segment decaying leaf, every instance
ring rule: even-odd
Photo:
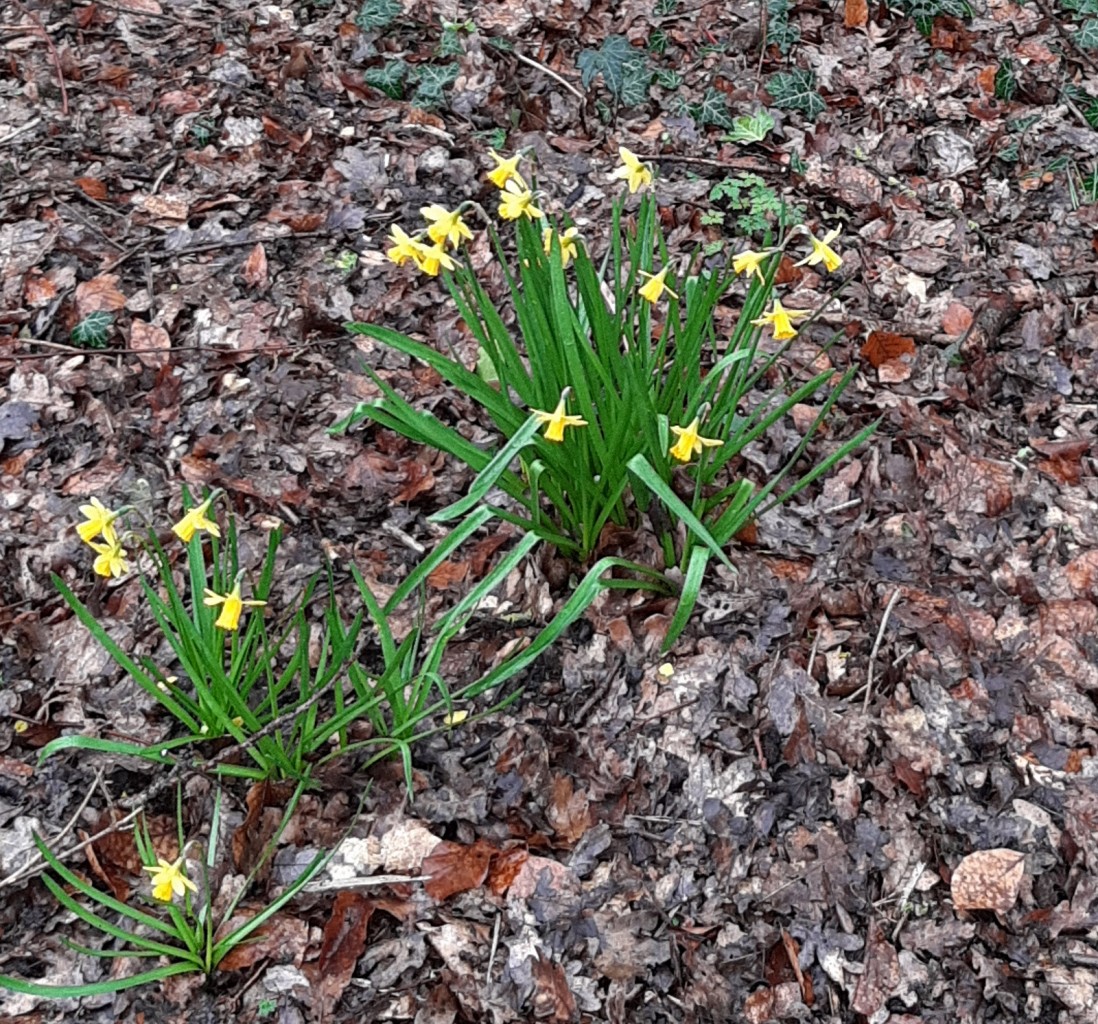
[[[951,892],[955,908],[959,910],[993,910],[999,913],[1007,913],[1015,904],[1024,875],[1025,855],[1017,851],[1005,848],[973,852],[961,860],[953,874],[951,882]]]

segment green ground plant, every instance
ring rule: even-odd
[[[383,397],[361,405],[332,429],[340,432],[367,419],[458,458],[479,474],[466,498],[432,517],[445,522],[485,502],[494,514],[536,535],[584,566],[597,554],[606,526],[637,527],[645,521],[657,536],[664,564],[622,563],[634,575],[618,584],[653,589],[670,586],[665,571],[675,568],[685,581],[668,643],[678,635],[691,613],[709,557],[730,564],[724,548],[756,514],[793,496],[867,439],[871,425],[811,468],[798,465],[812,438],[853,375],[823,370],[804,382],[782,375],[780,357],[810,311],[785,309],[774,293],[774,279],[785,245],[807,231],[791,232],[783,244],[737,254],[729,266],[707,266],[698,251],[681,261],[669,251],[651,192],[652,170],[625,148],[616,174],[642,195],[629,213],[624,196],[614,203],[604,252],[596,259],[572,222],[546,217],[518,167],[519,157],[495,157],[498,167],[488,176],[500,190],[499,218],[514,225],[513,250],[506,245],[489,218],[488,233],[518,331],[456,249],[473,234],[463,216],[472,203],[451,211],[434,205],[421,210],[430,226],[414,237],[395,226],[389,257],[441,278],[480,349],[477,368],[381,325],[353,323],[349,328],[424,362],[479,405],[504,440],[498,450],[478,447],[429,413],[419,411],[367,367]],[[741,474],[743,450],[794,408],[823,394],[818,416],[791,457],[770,480],[758,487]],[[717,334],[713,314],[739,274],[747,280],[740,316],[730,338]],[[842,260],[830,247],[837,231],[821,241],[813,237],[807,262],[835,269]],[[762,327],[770,327],[774,346],[761,346]],[[774,389],[763,386],[776,373],[782,379]]]
[[[220,790],[216,791],[206,856],[197,863],[198,881],[188,877],[184,852],[173,862],[159,856],[144,819],[140,819],[133,833],[143,867],[151,876],[151,892],[138,892],[127,902],[99,890],[61,862],[37,835],[34,840],[49,869],[42,881],[61,906],[105,937],[108,945],[97,949],[66,941],[66,945],[76,953],[109,960],[130,958],[161,961],[156,967],[129,975],[81,985],[48,985],[0,974],[0,988],[43,998],[78,998],[108,995],[182,974],[200,973],[211,976],[228,955],[262,928],[313,879],[331,854],[317,854],[290,886],[256,913],[233,918],[264,865],[270,861],[306,787],[301,782],[291,796],[280,823],[247,878],[220,912],[214,910],[213,872],[225,854],[218,847],[222,831]],[[178,849],[185,852],[180,795],[177,799]]]

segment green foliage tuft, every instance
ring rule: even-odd
[[[404,93],[404,82],[410,66],[402,59],[396,58],[387,61],[380,66],[367,69],[364,74],[364,80],[366,84],[379,90],[394,100],[402,100]]]
[[[364,31],[369,31],[385,29],[394,21],[403,14],[403,5],[400,0],[364,0],[359,12],[355,19],[355,24]]]
[[[722,137],[722,141],[737,143],[743,145],[763,141],[775,125],[775,119],[765,110],[761,110],[754,114],[737,117],[733,120],[731,131]]]
[[[816,81],[814,72],[796,67],[792,71],[775,74],[769,80],[766,87],[778,108],[798,110],[811,120],[815,121],[826,109],[826,104],[823,98],[816,90]]]
[[[643,54],[632,47],[624,36],[614,35],[606,37],[599,49],[586,48],[578,55],[577,62],[584,88],[589,89],[595,78],[601,75],[607,90],[618,105],[630,106],[643,102],[647,97],[647,88],[651,81],[651,74]]]
[[[70,334],[70,340],[73,345],[81,348],[96,349],[105,348],[114,319],[113,314],[105,311],[96,311],[88,315],[73,328]]]

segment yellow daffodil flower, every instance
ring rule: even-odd
[[[266,601],[256,600],[243,600],[241,596],[241,584],[239,576],[229,594],[221,595],[208,588],[205,589],[204,605],[208,607],[221,606],[221,611],[215,623],[215,627],[230,631],[237,630],[243,607],[260,607],[266,605]]]
[[[119,577],[130,570],[129,564],[127,560],[127,553],[114,533],[112,526],[108,525],[104,528],[103,534],[105,543],[88,542],[90,546],[98,553],[93,565],[93,569],[95,573],[106,578]]]
[[[551,413],[536,409],[531,410],[541,424],[546,426],[544,434],[545,439],[554,442],[562,442],[564,438],[564,428],[569,427],[582,427],[588,425],[587,421],[576,415],[568,415],[565,411],[567,399],[570,389],[566,387],[562,393],[556,409]]]
[[[756,274],[762,279],[761,264],[766,261],[773,251],[767,250],[761,252],[750,250],[746,250],[733,256],[732,266],[734,273],[738,275],[745,272],[749,275]]]
[[[775,298],[772,311],[750,322],[755,326],[762,327],[768,325],[772,325],[773,338],[780,341],[794,338],[798,332],[792,325],[793,320],[805,318],[810,315],[810,311],[785,309],[779,300]]]
[[[457,248],[463,239],[473,239],[473,233],[463,219],[459,210],[449,211],[440,205],[434,204],[420,209],[420,214],[430,223],[426,233],[434,243],[441,246],[448,242],[452,248]]]
[[[182,897],[188,888],[191,892],[198,892],[197,885],[186,877],[182,870],[183,856],[174,862],[170,862],[158,857],[156,866],[145,865],[144,870],[152,874],[152,894],[155,899],[164,902],[171,902],[174,896]]]
[[[638,288],[639,294],[650,303],[654,304],[660,299],[665,291],[675,299],[679,296],[665,284],[665,278],[670,268],[665,268],[655,275],[639,270],[641,276],[649,279],[646,283]]]
[[[627,181],[629,190],[631,194],[651,184],[653,180],[653,175],[651,167],[643,162],[633,153],[625,147],[619,147],[619,154],[622,165],[609,174],[612,179],[623,179]]]
[[[389,240],[395,244],[387,250],[387,257],[399,266],[408,261],[414,262],[418,267],[421,262],[421,250],[425,247],[419,242],[407,235],[399,225],[395,225],[390,229]]]
[[[576,240],[578,236],[578,229],[574,227],[569,227],[559,234],[559,242],[561,254],[562,266],[567,267],[572,259],[576,257],[577,251]],[[547,256],[552,253],[552,243],[554,232],[552,228],[545,228],[542,233],[543,248]]]
[[[105,507],[98,498],[92,497],[89,504],[80,506],[80,511],[87,521],[77,525],[76,529],[81,539],[86,543],[90,544],[93,539],[108,530],[121,512],[113,511]]]
[[[493,149],[489,149],[489,156],[496,162],[496,167],[486,175],[489,181],[502,191],[509,181],[516,181],[522,189],[526,188],[526,183],[517,169],[521,154],[508,158],[504,158]]]
[[[219,528],[216,522],[208,518],[207,514],[215,495],[211,495],[199,505],[189,510],[171,529],[183,543],[188,543],[192,538],[197,530],[205,530],[215,537],[221,537]]]
[[[523,216],[527,217],[532,220],[542,217],[542,211],[534,205],[533,194],[523,182],[512,179],[507,182],[505,188],[501,190],[498,213],[501,218],[507,220],[515,220]]]
[[[699,417],[696,416],[686,427],[672,426],[671,431],[679,439],[670,447],[669,454],[680,462],[689,462],[694,455],[700,455],[705,447],[718,447],[723,443],[721,440],[704,437],[699,434]]]
[[[793,265],[797,266],[810,265],[814,266],[822,262],[828,272],[833,272],[841,266],[843,260],[829,245],[841,234],[841,228],[835,228],[826,234],[822,240],[810,235],[812,250],[809,256]]]
[[[433,277],[438,276],[441,266],[450,271],[455,268],[455,262],[445,251],[439,243],[429,246],[420,244],[418,266],[425,273]]]

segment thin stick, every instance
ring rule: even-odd
[[[20,135],[37,127],[42,121],[42,117],[37,117],[12,130],[11,132],[0,139],[0,145],[5,145]],[[33,189],[29,189],[26,191],[33,191]]]
[[[26,7],[22,0],[15,0],[16,6],[31,20],[41,33],[45,41],[53,62],[59,85],[62,101],[61,113],[67,116],[69,112],[67,91],[62,68],[58,53],[52,39],[37,15]]]
[[[525,56],[517,51],[512,51],[514,57],[520,62],[540,71],[557,82],[580,100],[585,102],[586,98],[584,93],[570,83],[553,70],[533,59]]]
[[[873,646],[870,655],[863,704],[863,711],[868,711],[869,704],[873,693],[874,674],[875,660],[883,638],[891,613],[901,594],[901,590],[898,586],[894,591],[887,605]]]

